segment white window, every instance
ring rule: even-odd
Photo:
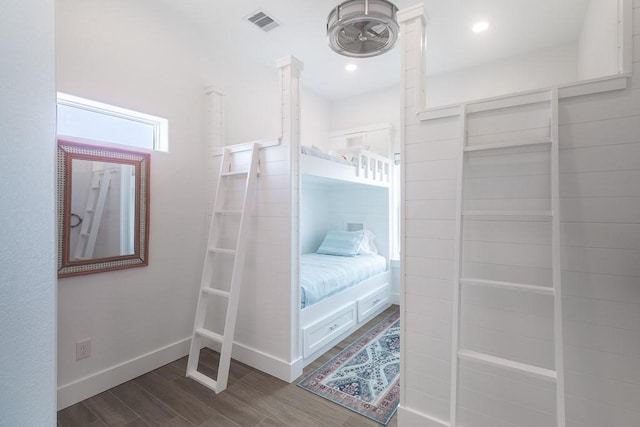
[[[168,151],[168,120],[158,117],[58,92],[57,99],[57,133],[59,137],[67,137],[125,145],[130,147],[161,151]]]

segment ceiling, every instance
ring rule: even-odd
[[[325,32],[327,15],[341,0],[159,0],[174,13],[187,21],[198,34],[217,48],[241,56],[257,66],[274,68],[277,59],[290,55],[297,56],[305,65],[301,82],[306,89],[327,99],[338,99],[399,84],[400,78],[400,64],[399,45],[384,55],[363,59],[352,59],[335,54],[327,45]],[[428,15],[427,32],[427,73],[433,75],[574,42],[578,39],[586,11],[590,0],[423,0]],[[245,19],[259,8],[279,20],[282,26],[265,33]],[[489,31],[477,34],[469,30],[474,23],[480,19],[490,21]],[[418,0],[391,0],[401,10],[417,4]],[[355,62],[359,68],[351,74],[345,71],[345,64]]]

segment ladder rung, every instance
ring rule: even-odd
[[[232,171],[228,172],[225,172],[220,175],[222,176],[235,176],[244,175],[248,175],[248,171]]]
[[[464,285],[469,285],[482,286],[506,289],[520,291],[552,296],[555,294],[554,288],[550,287],[531,285],[497,281],[481,279],[467,278],[461,278],[460,283]]]
[[[555,382],[557,377],[556,371],[540,367],[495,356],[470,350],[461,350],[457,353],[459,358],[465,360],[473,361],[496,367],[518,372],[549,381]]]
[[[236,251],[231,249],[227,249],[211,247],[209,250],[211,252],[221,253],[224,254],[235,255],[236,253]]]
[[[544,139],[537,139],[516,141],[504,142],[500,143],[486,144],[467,146],[463,147],[465,152],[488,150],[504,149],[508,148],[529,146],[550,144],[552,142],[550,138]]]
[[[195,333],[199,335],[207,338],[219,343],[222,343],[224,339],[223,335],[218,334],[212,331],[203,328],[199,328],[195,330]]]
[[[224,215],[241,215],[243,211],[239,210],[220,210],[215,212],[217,213],[215,214]]]
[[[504,211],[490,210],[466,210],[462,212],[462,216],[491,216],[520,217],[552,217],[553,215],[552,211],[540,210],[523,211],[511,210]]]
[[[203,287],[202,292],[212,295],[214,295],[229,298],[230,294],[228,291],[212,288],[204,288]]]
[[[187,372],[187,376],[193,379],[208,388],[214,391],[216,391],[217,386],[217,382],[211,378],[195,370],[191,372]]]

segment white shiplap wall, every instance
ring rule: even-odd
[[[292,266],[298,262],[291,257],[297,251],[292,221],[297,215],[297,200],[293,199],[297,191],[294,187],[295,173],[292,169],[292,146],[298,147],[300,119],[299,82],[301,63],[294,58],[287,58],[279,63],[280,73],[283,132],[280,145],[260,149],[259,177],[255,194],[250,236],[245,264],[233,353],[234,358],[287,381],[291,381],[301,374],[302,366],[299,359],[297,320],[297,294],[292,286]],[[224,143],[223,125],[224,119],[223,94],[212,90],[209,102],[211,149],[213,153]],[[219,156],[209,162],[208,179],[208,213],[210,217],[220,162]],[[244,191],[240,181],[238,186],[229,188],[225,205],[227,209],[239,208]],[[229,247],[235,240],[236,220],[227,217],[223,226],[225,230],[221,247]],[[219,283],[228,283],[230,274],[228,262],[215,265],[216,279]],[[211,309],[210,328],[220,331],[223,317],[212,313],[224,313],[224,307],[220,306],[218,310]],[[234,159],[235,168],[242,169],[248,162],[248,153],[239,153]]]
[[[560,131],[560,190],[564,337],[567,425],[577,427],[640,426],[640,160],[640,0],[634,0],[634,73],[626,90],[561,99],[559,107]],[[404,251],[403,368],[400,425],[448,425],[449,412],[452,304],[456,182],[456,166],[459,143],[459,120],[455,117],[420,122],[416,117],[420,104],[416,47],[409,39],[403,53],[405,78],[404,111]],[[552,304],[544,297],[508,294],[504,291],[462,288],[463,315],[461,326],[461,345],[552,368]],[[555,426],[554,385],[467,362],[461,362],[459,374],[458,423],[465,426]],[[500,279],[548,286],[550,273],[549,223],[472,221],[465,223],[465,272]],[[472,156],[465,188],[465,199],[470,199],[468,208],[480,209],[510,207],[545,209],[549,175],[542,152],[520,157],[517,150],[508,156]],[[527,111],[530,121],[519,120],[517,110],[511,118],[497,114],[479,122],[469,121],[470,144],[486,137],[493,139],[506,132],[533,135],[544,130],[549,121],[535,111]],[[506,181],[502,175],[518,175]]]

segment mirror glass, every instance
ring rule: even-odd
[[[149,154],[107,147],[82,144],[69,141],[58,140],[58,275],[61,277],[148,265],[149,169]]]

